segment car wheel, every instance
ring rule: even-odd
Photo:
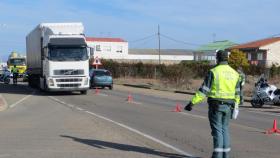
[[[112,90],[113,88],[113,84],[109,86],[109,89]]]
[[[85,90],[81,91],[82,96],[83,95],[86,95],[87,94],[87,90]]]
[[[252,100],[251,103],[252,107],[257,108],[262,108],[264,104],[261,100]]]

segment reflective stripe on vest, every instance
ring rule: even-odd
[[[215,147],[214,152],[230,152],[231,150],[231,148],[224,148],[226,149],[222,148],[216,148]]]
[[[218,65],[218,66],[212,69],[211,70],[214,76],[214,80],[212,85],[211,90],[208,95],[208,97],[226,99],[234,99],[236,94],[239,90],[236,89],[236,85],[238,82],[239,78],[239,74],[233,69],[230,66],[226,65]]]

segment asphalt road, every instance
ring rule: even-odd
[[[100,90],[100,94],[95,94],[95,90],[91,90],[87,95],[80,95],[77,93],[44,93],[28,88],[24,85],[14,86],[5,91],[2,84],[0,90],[2,95],[12,107],[0,113],[1,123],[1,127],[10,127],[0,131],[1,135],[0,140],[0,154],[12,153],[36,153],[41,149],[43,155],[51,153],[56,156],[60,154],[69,157],[69,153],[65,152],[70,149],[73,157],[82,153],[85,157],[92,154],[97,154],[96,157],[106,153],[106,157],[115,156],[124,157],[124,155],[130,153],[131,155],[125,157],[188,157],[183,155],[191,155],[195,157],[210,157],[212,150],[212,138],[210,133],[210,129],[207,117],[207,104],[197,105],[192,112],[171,112],[177,103],[184,105],[191,96],[166,92],[143,89],[131,88],[116,85],[114,90]],[[253,109],[248,105],[244,105],[241,110],[238,120],[231,121],[231,130],[232,148],[231,157],[240,158],[278,158],[280,153],[279,149],[280,143],[280,135],[268,135],[263,132],[272,127],[273,119],[280,119],[280,107],[266,106],[262,109]],[[32,137],[39,133],[41,142],[41,138],[45,141],[44,135],[52,137],[45,143],[54,144],[53,150],[49,148],[52,145],[47,146],[28,143],[27,152],[23,149],[19,150],[20,144],[28,141],[28,137],[21,138],[21,132],[16,129],[18,122],[27,123],[29,128],[31,142],[37,139]],[[107,145],[113,150],[100,151],[89,141],[92,137],[102,145],[106,142],[115,142],[115,144]],[[70,140],[84,144],[89,144],[86,149],[81,152],[80,147],[70,145],[63,148],[61,153],[57,153],[60,146],[67,142],[71,144]],[[148,150],[133,151],[120,149],[127,148],[132,146],[142,147]],[[82,131],[91,131],[90,130],[108,134],[103,136],[94,132],[87,132],[84,136]],[[71,120],[75,122],[62,130],[68,120]],[[133,102],[127,102],[127,98],[129,93],[133,96]],[[7,141],[9,137],[15,139],[20,136],[19,143],[15,140],[11,142]],[[112,138],[111,133],[115,134],[120,139],[116,140]],[[95,128],[95,124],[100,125],[100,128]],[[46,127],[50,132],[44,133]],[[1,143],[4,139],[8,143]],[[77,127],[80,131],[75,133]],[[80,118],[84,118],[80,124]],[[49,149],[47,151],[42,150],[45,148]],[[126,145],[118,147],[119,144]],[[146,152],[148,151],[158,151],[156,152]],[[48,124],[54,124],[52,127]],[[116,149],[118,153],[114,153]]]

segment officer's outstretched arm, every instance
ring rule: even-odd
[[[213,78],[213,74],[210,70],[207,74],[207,76],[206,76],[202,85],[191,100],[191,102],[193,105],[201,103],[206,97],[210,91],[211,89]]]

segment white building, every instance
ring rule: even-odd
[[[169,64],[178,63],[185,60],[194,60],[194,54],[192,50],[178,49],[162,49],[159,54],[158,49],[128,49],[128,42],[120,38],[98,38],[88,37],[86,38],[88,46],[93,49],[94,54],[93,55],[94,58],[98,57],[100,59],[111,59],[120,62],[134,62],[153,63],[157,64],[160,62],[161,64],[166,63],[164,64]]]
[[[194,60],[194,53],[192,50],[182,49],[161,49],[160,53],[158,50],[159,49],[129,49],[129,56],[126,58],[129,59],[129,60],[134,62],[138,62],[140,61],[144,63],[153,63],[158,64],[159,62],[162,64],[171,64],[178,63],[182,61],[189,61]]]
[[[86,38],[88,46],[94,50],[94,56],[93,54],[94,59],[96,57],[106,59],[114,59],[112,60],[119,59],[126,59],[128,55],[128,42],[120,38],[100,38],[88,37]]]

